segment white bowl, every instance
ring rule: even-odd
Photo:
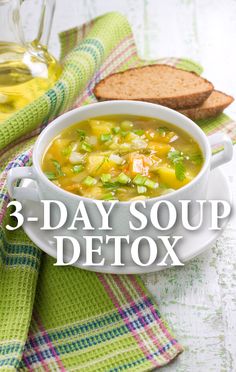
[[[101,226],[101,216],[98,210],[97,205],[98,201],[82,197],[63,190],[47,179],[41,168],[41,160],[44,153],[49,144],[64,128],[68,127],[77,122],[91,118],[101,116],[121,114],[133,115],[137,115],[164,120],[186,131],[199,144],[204,156],[204,163],[202,168],[198,175],[188,184],[181,188],[169,194],[159,197],[146,200],[146,208],[141,207],[149,222],[151,207],[159,200],[167,200],[174,204],[178,213],[178,201],[184,199],[195,201],[207,198],[206,197],[207,188],[210,170],[232,159],[233,147],[230,138],[224,134],[218,133],[208,137],[205,134],[193,121],[181,114],[168,108],[155,104],[136,101],[108,101],[85,106],[68,112],[56,119],[43,130],[36,142],[33,151],[33,167],[15,168],[11,169],[8,174],[8,190],[11,197],[20,200],[39,200],[43,199],[58,200],[62,201],[66,205],[68,212],[68,226],[69,226],[75,214],[79,201],[83,200],[93,225],[94,231],[83,231],[81,223],[73,236],[80,237],[85,234],[103,236],[107,235],[122,236],[129,235],[131,243],[138,235],[156,237],[160,233],[150,222],[144,230],[140,231],[133,231],[129,229],[130,213],[130,206],[131,202],[117,202],[111,222],[112,226],[112,231],[102,231],[98,228]],[[23,178],[27,178],[35,180],[37,184],[37,190],[27,187],[15,186],[15,181]],[[223,145],[224,149],[221,153],[212,156],[212,145],[219,144]],[[161,223],[166,224],[169,218],[168,212],[164,209],[161,219]],[[127,243],[124,261],[130,261],[130,249]],[[107,245],[107,259],[111,261],[113,260],[110,250],[112,243]],[[54,209],[51,218],[55,223],[58,219],[58,210]],[[178,223],[168,234],[178,235]],[[109,206],[110,202],[103,201],[104,207]],[[135,217],[132,222],[137,224]],[[72,233],[68,230],[68,237]],[[166,231],[161,233],[166,235]]]

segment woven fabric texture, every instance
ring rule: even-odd
[[[29,239],[21,229],[9,232],[5,227],[10,221],[10,210],[7,206],[9,199],[6,188],[6,178],[8,170],[12,168],[31,164],[32,147],[37,135],[52,118],[72,107],[77,107],[94,101],[92,90],[95,83],[102,77],[112,72],[129,67],[143,64],[138,57],[130,27],[124,16],[114,13],[103,16],[84,26],[61,35],[64,70],[60,80],[53,89],[0,126],[0,141],[3,151],[0,160],[1,167],[0,216],[0,320],[0,369],[4,371],[14,370],[47,371],[84,371],[116,371],[126,369],[134,371],[145,371],[165,365],[172,360],[183,350],[161,317],[156,304],[139,277],[104,275],[84,271],[73,267],[54,267],[52,258],[43,253]],[[193,66],[198,70],[198,66],[187,61],[172,61],[171,63],[185,63],[185,68]]]

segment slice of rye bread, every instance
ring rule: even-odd
[[[181,110],[177,110],[192,119],[194,120],[205,119],[217,116],[218,115],[223,112],[224,109],[231,104],[234,100],[234,98],[222,92],[215,90],[210,94],[210,95],[204,102],[202,105],[195,107]]]
[[[100,81],[95,87],[94,93],[98,100],[137,100],[157,103],[174,109],[187,108],[202,104],[208,97],[214,89],[212,83],[194,73],[163,64],[156,64],[147,66],[129,69],[125,71],[113,74]]]

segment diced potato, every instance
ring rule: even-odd
[[[125,143],[127,142],[120,144],[114,144],[114,146],[110,145],[109,147],[110,149],[119,151],[120,153],[124,153],[129,152],[131,148],[130,143]]]
[[[95,175],[99,175],[103,173],[108,173],[116,166],[117,166],[114,162],[110,161],[109,160],[108,158],[102,155],[96,154],[92,154],[88,156],[88,158],[86,168],[89,174],[93,176]]]
[[[131,144],[131,148],[135,150],[138,150],[147,148],[148,146],[147,142],[139,137],[139,138],[132,140]]]
[[[109,161],[110,161],[116,164],[116,165],[120,165],[123,164],[124,160],[122,157],[116,154],[111,154],[109,157]]]
[[[110,133],[110,132],[113,126],[114,128],[114,123],[108,121],[98,120],[89,120],[89,122],[92,132],[92,134],[96,136],[100,136],[102,134]]]
[[[57,138],[52,144],[50,150],[51,155],[52,153],[52,158],[57,160],[60,163],[62,163],[66,161],[65,157],[63,154],[63,149],[64,149],[69,145],[70,141],[69,139]]]
[[[162,133],[156,130],[150,129],[145,132],[146,139],[147,138],[152,141],[155,141],[163,143],[169,143],[172,137],[174,137],[176,135],[173,131],[167,132]]]
[[[108,173],[110,172],[110,174],[113,170],[117,169],[118,165],[112,161],[109,161],[107,158],[106,160],[99,169],[97,173],[97,174]]]
[[[86,167],[89,174],[93,175],[96,171],[102,164],[104,161],[105,157],[102,155],[93,154],[89,155],[87,159],[87,163]]]
[[[170,151],[171,147],[169,144],[162,143],[158,143],[153,141],[150,141],[148,144],[148,148],[157,152],[157,155],[161,157],[165,156]]]
[[[97,137],[95,136],[91,136],[87,138],[87,141],[89,144],[94,146],[97,145],[98,141]]]
[[[110,142],[108,143],[109,149],[114,150],[119,150],[120,145],[119,142],[120,139],[119,136],[113,136],[111,144]]]
[[[86,154],[82,154],[78,152],[72,151],[69,158],[69,162],[72,164],[80,164],[84,162],[86,158]]]
[[[170,168],[166,166],[167,167],[160,167],[158,170],[159,179],[160,183],[164,183],[165,184],[169,187],[174,189],[178,189],[189,183],[192,179],[193,178],[188,175],[186,175],[186,177],[183,181],[179,181],[176,177],[174,168]]]
[[[130,142],[136,139],[139,139],[140,137],[134,133],[133,132],[129,132],[125,137],[125,142]]]
[[[73,183],[81,183],[83,179],[87,176],[87,172],[86,171],[82,171],[82,172],[75,175],[72,175],[74,176],[70,178],[72,184]]]

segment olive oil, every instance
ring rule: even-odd
[[[40,96],[51,87],[52,87],[61,74],[61,67],[54,57],[49,54],[46,48],[41,45],[36,41],[24,47],[12,42],[0,42],[0,124],[7,119],[13,114]]]

